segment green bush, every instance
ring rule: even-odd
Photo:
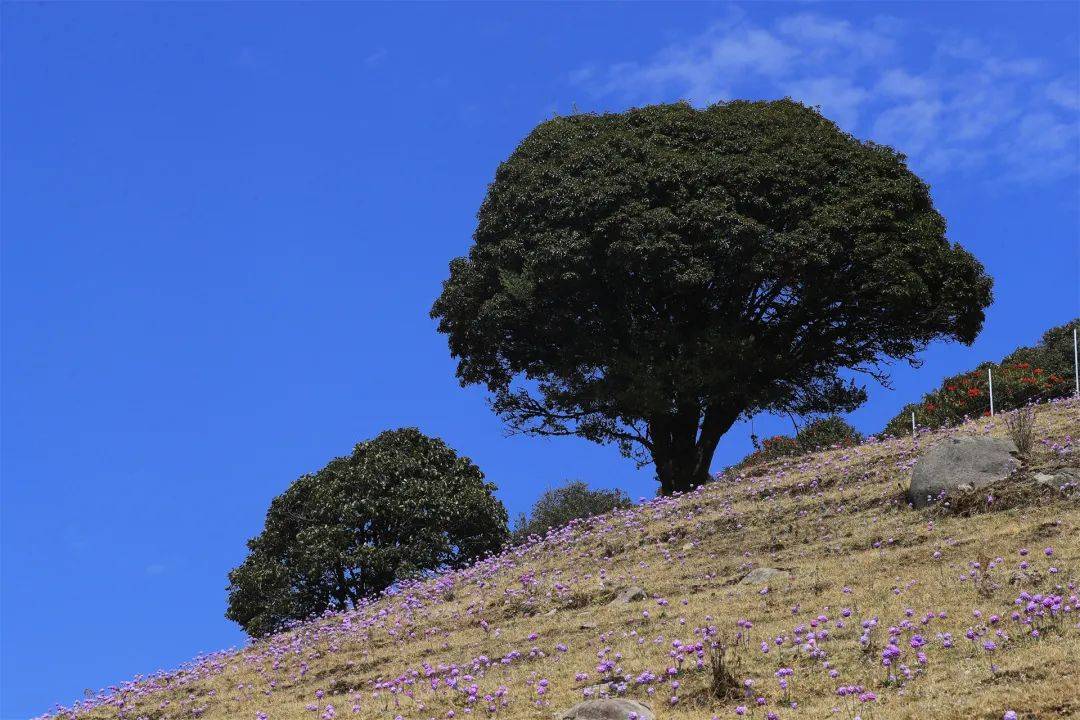
[[[530,535],[544,535],[549,529],[561,527],[575,519],[590,517],[630,506],[632,502],[624,492],[618,489],[590,489],[587,484],[581,481],[571,481],[562,486],[545,491],[534,504],[528,517],[524,514],[520,515],[515,525],[513,540],[518,543],[524,542]]]
[[[795,456],[835,446],[850,446],[861,442],[862,436],[857,430],[840,417],[835,415],[815,420],[804,427],[794,437],[778,435],[763,440],[759,449],[742,460],[736,467],[746,467],[785,457]]]
[[[271,633],[290,623],[330,609],[344,610],[400,581],[438,569],[460,567],[502,548],[508,537],[507,512],[477,466],[438,439],[429,437],[413,427],[384,432],[355,446],[353,454],[335,459],[317,472],[302,476],[271,503],[262,533],[248,542],[249,556],[229,573],[227,616],[255,637]]]
[[[989,414],[989,387],[987,371],[993,369],[995,411],[1013,410],[1032,402],[1067,396],[1074,393],[1072,332],[1080,320],[1075,319],[1069,323],[1049,329],[1035,346],[1017,348],[998,363],[985,362],[968,372],[946,378],[938,389],[924,395],[920,402],[907,404],[887,425],[882,434],[896,436],[911,434],[911,413],[914,412],[918,426],[934,428],[957,424],[967,418]]]
[[[741,467],[755,465],[785,457],[798,455],[800,451],[796,438],[780,434],[775,436],[762,440],[759,448],[739,462],[736,467]]]
[[[852,426],[839,416],[831,416],[813,421],[800,430],[796,437],[797,444],[801,452],[810,452],[835,446],[852,446],[862,441],[862,435]]]

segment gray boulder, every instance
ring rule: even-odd
[[[740,584],[749,584],[756,585],[779,582],[786,580],[790,577],[790,572],[775,568],[761,567],[753,570],[748,573],[740,580]]]
[[[576,705],[556,716],[558,720],[627,720],[633,716],[638,720],[655,720],[655,715],[648,706],[632,700],[622,699],[599,699],[585,701]]]
[[[1005,479],[1019,467],[1020,463],[1015,456],[1017,448],[1010,439],[966,436],[957,436],[942,441],[932,447],[919,459],[914,467],[911,484],[907,496],[913,506],[920,508],[937,501],[942,495],[955,491],[965,491],[976,490]]]

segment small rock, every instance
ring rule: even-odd
[[[778,648],[778,651],[781,657],[788,658],[794,658],[800,655],[800,645],[785,645]]]
[[[587,686],[582,689],[582,694],[591,699],[595,698],[599,699],[615,693],[614,683],[609,681]]]
[[[655,720],[655,715],[648,706],[633,700],[621,699],[598,699],[594,700],[587,700],[576,705],[556,716],[558,720],[628,720],[631,713],[636,713],[637,720]]]
[[[1036,473],[1033,477],[1035,482],[1062,493],[1070,498],[1080,494],[1080,468],[1066,467],[1055,470],[1051,473]]]
[[[696,545],[692,542],[688,542],[683,545],[681,549],[684,551],[687,551],[692,550],[695,546]]]
[[[1041,484],[1053,484],[1055,481],[1055,476],[1050,474],[1042,473],[1037,473],[1032,477],[1035,481]]]
[[[643,589],[639,587],[630,587],[620,593],[608,605],[622,605],[646,599],[647,595]]]
[[[592,630],[598,628],[597,622],[587,621],[583,622],[579,625],[579,629],[586,630]]]
[[[778,582],[790,578],[790,572],[775,568],[761,567],[753,570],[746,574],[739,582],[741,584],[763,584],[771,582]]]

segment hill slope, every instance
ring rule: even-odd
[[[733,717],[746,705],[746,716],[790,718],[1000,718],[1011,708],[1021,717],[1080,717],[1080,611],[1074,610],[1080,570],[1080,505],[1052,489],[1003,495],[988,506],[983,495],[969,499],[973,513],[908,509],[902,495],[916,454],[949,432],[1002,434],[1000,417],[910,439],[829,451],[755,469],[756,475],[722,479],[691,495],[657,501],[560,530],[541,542],[401,591],[352,612],[316,620],[248,647],[198,659],[179,671],[137,679],[59,714],[79,718],[233,718],[277,720],[340,717],[425,719],[455,717],[544,718],[602,691],[643,700],[663,719]],[[1070,400],[1039,409],[1040,463],[1077,463],[1072,439],[1080,435],[1080,404]],[[736,688],[727,700],[711,696],[710,645],[724,640]],[[748,571],[762,566],[788,570],[762,585],[739,583]],[[649,597],[622,603],[616,596],[630,587],[642,587]]]

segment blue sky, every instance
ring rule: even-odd
[[[496,166],[535,124],[554,113],[621,108],[660,100],[794,97],[820,107],[848,131],[899,147],[930,184],[953,238],[977,254],[997,281],[984,332],[973,347],[934,345],[919,372],[897,367],[894,390],[876,389],[852,422],[869,432],[945,374],[1003,354],[1078,313],[1078,6],[1074,3],[631,5],[4,4],[2,8],[2,650],[0,718],[23,718],[97,688],[243,641],[241,631],[224,619],[226,572],[244,557],[244,540],[258,532],[268,502],[294,479],[385,428],[414,424],[476,460],[515,515],[546,486],[568,477],[651,496],[656,484],[613,449],[571,439],[507,438],[478,389],[459,389],[445,343],[426,314],[453,257],[467,251],[476,211]],[[748,428],[738,425],[720,444],[716,468],[748,452]],[[786,421],[759,419],[758,433],[786,430]]]

